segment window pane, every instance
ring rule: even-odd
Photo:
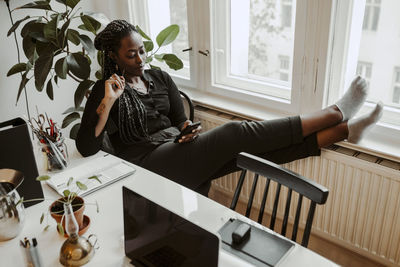
[[[184,65],[183,69],[176,71],[171,69],[164,63],[154,60],[150,63],[160,67],[164,70],[169,72],[186,78],[190,78],[190,69],[189,52],[182,52],[183,49],[189,48],[188,31],[187,9],[186,4],[186,0],[172,0],[166,1],[152,0],[148,0],[150,34],[153,41],[156,42],[156,38],[159,32],[171,24],[176,24],[180,26],[180,31],[177,37],[173,43],[164,47],[161,47],[157,54],[166,53],[173,53],[183,61]],[[155,50],[157,46],[155,42]]]
[[[290,91],[292,75],[291,67],[293,62],[294,36],[295,29],[291,25],[295,15],[295,0],[270,0],[266,1],[254,0],[243,0],[239,1],[231,0],[231,49],[230,74],[232,75],[254,80],[262,81],[274,84],[287,86]],[[286,55],[284,62],[279,55]],[[282,75],[281,71],[282,69],[288,70]]]
[[[366,11],[369,6],[373,7],[373,12],[369,14],[374,16],[374,20],[370,19],[370,29],[374,28],[374,25],[379,25],[374,32],[366,31],[362,31],[358,60],[357,73],[363,76],[369,82],[370,88],[369,100],[375,102],[382,100],[387,106],[399,107],[398,103],[395,101],[398,97],[395,88],[400,86],[396,81],[398,75],[396,67],[400,66],[400,34],[400,21],[398,18],[397,10],[400,10],[400,1],[396,0],[379,1],[375,0],[366,4]],[[366,20],[367,12],[365,14],[364,21]]]

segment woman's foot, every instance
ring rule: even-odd
[[[343,116],[343,121],[346,121],[352,118],[359,110],[363,104],[366,99],[368,92],[367,84],[365,80],[361,76],[357,76],[352,82],[349,88],[345,94],[335,103],[341,112]]]
[[[379,102],[376,106],[374,110],[373,110],[369,113],[357,118],[349,120],[347,126],[348,126],[348,130],[349,132],[347,140],[352,143],[358,143],[362,138],[365,133],[374,125],[379,121],[382,116],[383,112],[383,106],[382,102]]]

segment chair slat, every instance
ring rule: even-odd
[[[247,171],[248,170],[242,170],[237,186],[234,194],[233,199],[231,204],[230,209],[234,210],[236,207],[238,199],[240,195],[240,194],[243,184]]]
[[[279,202],[279,198],[281,186],[281,184],[277,184],[277,187],[275,197],[273,208],[272,214],[271,216],[270,227],[268,227],[272,230],[274,230],[275,223],[276,219],[276,215]]]
[[[299,222],[300,215],[302,203],[303,197],[304,196],[300,194],[298,199],[298,203],[295,216],[295,220],[293,225],[292,236],[291,240],[295,241],[296,242],[298,226]]]
[[[248,217],[250,217],[250,214],[253,202],[256,189],[259,175],[257,174],[255,174],[251,190],[247,207],[245,216]]]
[[[309,209],[306,225],[303,235],[302,246],[307,247],[311,231],[312,223],[314,217],[316,205],[317,204],[313,201],[312,200]]]
[[[284,237],[286,234],[287,224],[289,215],[290,207],[291,203],[292,189],[289,189],[288,191],[286,203],[284,217],[282,225],[281,233]]]
[[[258,218],[258,223],[262,224],[262,220],[264,213],[266,202],[266,201],[268,194],[270,182],[270,179],[266,178],[266,184],[264,188],[263,196],[260,208],[260,210]]]

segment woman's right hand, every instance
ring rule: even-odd
[[[118,75],[114,73],[109,79],[105,81],[105,98],[107,98],[115,100],[120,97],[124,90],[125,86],[125,78],[122,76],[118,76]]]

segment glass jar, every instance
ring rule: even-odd
[[[68,164],[68,157],[69,159],[68,153],[67,146],[63,137],[61,137],[58,141],[54,142],[42,140],[38,142],[39,152],[39,158],[42,160],[41,165],[44,171],[51,172],[55,172],[60,171],[66,168]]]

